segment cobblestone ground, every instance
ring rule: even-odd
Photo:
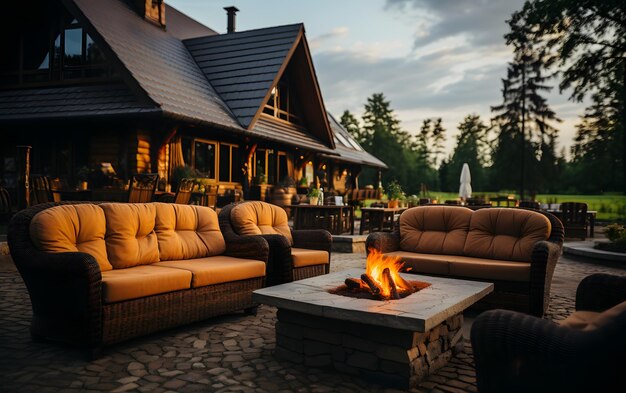
[[[257,316],[229,315],[123,343],[106,349],[102,357],[88,362],[81,351],[54,344],[32,342],[29,335],[31,309],[27,291],[9,257],[0,255],[0,391],[5,392],[165,392],[357,392],[392,392],[392,390],[366,383],[358,379],[331,371],[310,368],[273,358],[275,344],[274,331],[276,309],[261,305]],[[562,319],[573,310],[575,289],[580,279],[591,273],[602,272],[625,275],[626,271],[615,266],[597,265],[562,257],[557,267],[553,285],[551,306],[546,318],[555,320]],[[465,341],[466,352],[455,357],[443,368],[423,382],[414,392],[455,393],[476,391],[474,370],[470,343]],[[351,267],[364,266],[364,256],[355,254],[334,254],[331,267],[334,271]]]

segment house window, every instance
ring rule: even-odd
[[[237,146],[232,144],[220,143],[219,166],[219,182],[235,182],[240,179],[239,172],[240,172],[239,151]]]
[[[15,33],[10,39],[9,56],[15,60],[8,62],[0,62],[0,82],[4,85],[29,84],[38,84],[53,81],[71,80],[87,78],[107,78],[112,76],[112,70],[100,48],[86,32],[76,20],[65,11],[57,10],[46,16],[39,15],[40,20],[35,24],[24,24],[21,31]]]
[[[295,90],[293,86],[289,81],[288,75],[284,75],[277,86],[272,89],[270,97],[262,112],[265,114],[294,124],[303,125],[301,113],[296,98]]]
[[[203,177],[211,179],[216,179],[217,155],[217,143],[213,142],[195,141],[194,146],[194,167],[200,174]]]

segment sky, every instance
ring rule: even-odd
[[[360,119],[367,98],[378,92],[385,93],[404,129],[415,134],[425,118],[441,117],[447,132],[446,150],[449,154],[454,148],[458,124],[470,113],[479,114],[487,124],[492,115],[490,107],[502,103],[502,78],[506,76],[507,62],[512,60],[512,50],[506,46],[503,36],[508,30],[505,20],[523,5],[523,0],[261,0],[233,0],[228,2],[208,0],[166,0],[167,3],[220,33],[226,32],[226,14],[222,7],[234,5],[239,9],[236,22],[237,31],[303,22],[324,101],[328,111],[338,118],[347,108]],[[564,122],[556,125],[560,131],[558,150],[571,146],[575,133],[575,126],[586,104],[571,102],[567,91],[560,95],[557,81],[553,81],[554,89],[547,96],[549,105]]]

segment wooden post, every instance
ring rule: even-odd
[[[17,146],[17,206],[20,211],[30,206],[30,189],[29,185],[30,169],[30,154],[31,146]]]

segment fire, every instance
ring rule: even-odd
[[[399,273],[404,264],[399,257],[384,256],[380,251],[370,248],[366,263],[366,275],[370,276],[376,283],[380,287],[381,291],[380,295],[386,299],[390,299],[394,285],[398,292],[411,291],[413,290],[412,285],[402,278]],[[385,269],[388,269],[389,275],[384,274]],[[388,277],[391,277],[392,281],[391,283]],[[366,285],[364,282],[362,285]]]

